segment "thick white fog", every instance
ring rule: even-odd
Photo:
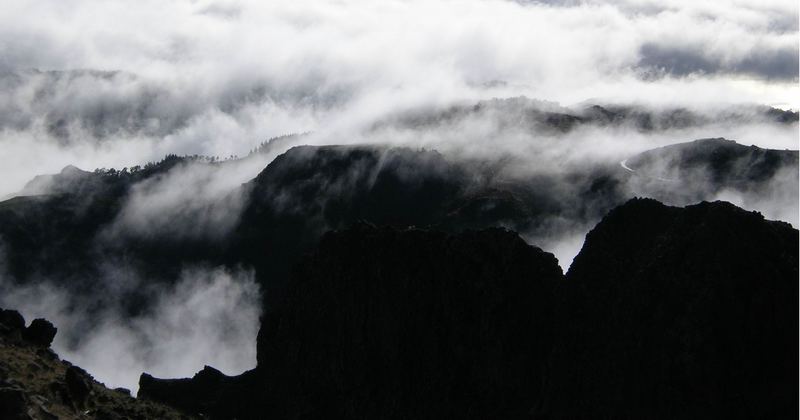
[[[697,3],[689,0],[605,2],[600,1],[520,2],[493,0],[439,1],[406,0],[368,1],[185,1],[165,2],[5,1],[0,22],[0,124],[1,136],[0,197],[14,192],[35,174],[54,172],[71,163],[82,168],[130,166],[171,154],[242,155],[268,137],[293,132],[324,131],[339,143],[387,112],[423,106],[522,95],[569,105],[588,100],[688,105],[754,103],[797,108],[798,7],[795,1]]]
[[[185,270],[176,285],[151,291],[153,308],[133,318],[115,309],[118,303],[91,315],[81,310],[92,306],[92,298],[78,299],[48,282],[17,288],[0,282],[0,306],[18,308],[28,321],[36,317],[43,317],[54,322],[59,330],[53,344],[60,357],[88,370],[100,381],[111,387],[125,387],[137,393],[139,375],[144,372],[163,377],[188,377],[207,364],[229,374],[238,374],[255,366],[256,356],[256,337],[260,312],[259,290],[250,271],[231,272],[220,268],[206,268],[192,267]],[[109,268],[109,289],[104,292],[105,299],[115,300],[113,287],[124,289],[143,287],[143,280],[134,276],[128,267]]]
[[[122,1],[4,0],[0,22],[0,198],[13,196],[38,174],[56,173],[69,164],[85,170],[128,167],[162,159],[166,155],[244,156],[268,138],[284,134],[311,132],[296,144],[384,143],[438,149],[452,158],[515,156],[523,163],[518,170],[554,173],[591,161],[615,163],[650,148],[707,137],[722,137],[767,148],[799,149],[798,124],[779,124],[754,117],[730,121],[718,117],[741,105],[763,105],[796,110],[800,107],[798,77],[798,3],[793,0],[696,2],[691,0],[559,1],[451,0]],[[176,287],[161,291],[156,308],[128,323],[119,322],[120,313],[105,312],[79,347],[70,342],[70,334],[59,332],[54,347],[61,356],[83,367],[109,385],[134,388],[142,370],[163,377],[188,376],[208,363],[231,375],[254,367],[260,296],[251,271],[231,272],[219,268],[187,267]],[[219,235],[236,223],[243,204],[238,187],[258,174],[279,150],[223,167],[191,165],[136,186],[107,235],[165,232],[176,235]],[[390,123],[408,113],[437,113],[452,106],[471,106],[481,101],[522,96],[549,102],[549,106],[577,111],[590,104],[626,104],[656,110],[683,107],[709,119],[697,126],[643,132],[630,127],[583,127],[560,136],[500,123],[506,116],[487,113],[424,127]],[[0,306],[20,309],[28,318],[45,316],[65,332],[87,320],[46,282],[36,288],[4,288]],[[725,191],[717,197],[798,226],[797,202],[788,203],[779,186],[756,197]],[[591,224],[554,226],[552,235],[525,238],[557,255],[566,270]],[[129,288],[142,280],[122,268],[108,273]],[[173,223],[180,218],[192,220],[191,226]]]

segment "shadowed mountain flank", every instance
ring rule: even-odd
[[[210,163],[194,157],[169,156],[161,162],[121,171],[109,170],[86,172],[70,166],[57,175],[39,177],[28,185],[27,193],[46,193],[12,198],[0,203],[0,232],[6,272],[13,281],[23,284],[47,278],[74,290],[90,292],[107,282],[109,266],[123,267],[154,284],[175,281],[184,266],[201,265],[253,266],[268,298],[279,295],[298,256],[312,249],[325,231],[344,228],[361,219],[379,225],[430,227],[450,232],[500,226],[517,231],[531,242],[584,233],[612,208],[638,193],[678,205],[734,195],[730,199],[746,207],[786,209],[797,208],[797,152],[746,147],[721,139],[708,139],[651,150],[626,160],[627,169],[615,163],[600,163],[554,173],[519,170],[519,161],[509,160],[461,160],[428,150],[369,145],[293,147],[277,157],[252,180],[215,195],[197,187],[237,161]]]
[[[503,162],[454,160],[435,151],[369,145],[349,146],[296,147],[279,156],[249,184],[249,204],[234,235],[232,253],[254,264],[258,273],[271,282],[267,287],[280,289],[291,265],[302,253],[312,249],[325,231],[344,228],[360,220],[380,225],[426,227],[452,232],[490,227],[504,227],[534,235],[544,235],[556,225],[581,223],[588,218],[600,218],[604,212],[623,200],[620,182],[614,175],[626,176],[618,166],[599,166],[566,175],[543,174],[521,175],[510,172]]]
[[[515,159],[462,160],[427,150],[374,145],[293,147],[275,158],[252,181],[212,194],[198,187],[238,161],[208,162],[196,157],[169,156],[161,162],[127,170],[99,170],[89,173],[70,166],[57,175],[36,177],[23,191],[21,195],[0,203],[0,234],[5,255],[5,269],[16,282],[25,283],[44,278],[89,289],[103,282],[108,263],[133,268],[151,282],[167,282],[177,277],[184,265],[253,265],[261,282],[281,290],[291,266],[303,252],[311,250],[325,230],[340,229],[362,219],[380,225],[433,227],[440,230],[457,231],[468,228],[505,227],[519,232],[528,240],[537,241],[568,233],[585,232],[608,211],[638,193],[678,205],[733,195],[745,207],[771,206],[779,209],[797,207],[797,152],[746,147],[720,139],[709,139],[650,151],[626,160],[630,172],[614,162],[590,164],[553,173],[522,169]]]
[[[185,418],[213,420],[460,420],[800,418],[800,316],[800,233],[800,2],[788,0],[388,0],[310,0],[48,1],[0,0],[0,194],[0,420],[139,420]]]
[[[259,366],[271,379],[265,397],[281,416],[293,417],[303,411],[346,418],[361,417],[516,418],[528,412],[541,389],[542,362],[552,340],[553,290],[562,273],[553,255],[527,245],[514,233],[502,230],[472,231],[453,236],[435,232],[382,230],[362,226],[324,236],[316,253],[298,266],[288,299],[280,310],[265,317],[259,339]]]
[[[12,278],[23,283],[39,278],[61,278],[64,283],[74,282],[75,288],[94,286],[102,275],[99,263],[115,258],[128,259],[146,268],[155,281],[175,272],[180,263],[210,257],[206,244],[180,237],[180,245],[176,246],[174,239],[165,236],[152,238],[130,235],[116,235],[112,238],[104,237],[123,214],[127,201],[136,187],[142,183],[163,178],[173,170],[180,170],[191,164],[209,165],[191,158],[169,155],[159,162],[120,171],[100,169],[90,173],[68,165],[58,174],[40,176],[31,181],[19,196],[0,202],[0,238],[5,246],[5,269]]]
[[[525,244],[512,232],[496,229],[456,234],[410,229],[376,228],[366,224],[324,235],[318,247],[296,267],[283,301],[264,314],[258,341],[258,368],[239,377],[226,377],[208,367],[192,379],[162,380],[143,375],[141,385],[144,396],[219,418],[300,417],[371,418],[607,418],[794,417],[797,413],[797,323],[798,231],[784,222],[773,222],[724,202],[703,203],[683,208],[666,206],[652,199],[634,199],[610,212],[593,230],[565,278],[552,255]]]
[[[783,170],[797,172],[798,164],[798,151],[764,149],[753,146],[740,145],[734,141],[721,138],[714,138],[681,143],[647,151],[626,160],[626,164],[630,169],[649,177],[677,180],[687,180],[702,181],[713,184],[716,188],[733,187],[746,188],[770,180]]]
[[[798,172],[798,152],[794,150],[765,149],[754,146],[747,146],[722,138],[709,138],[671,145],[646,151],[622,161],[620,165],[629,171],[628,187],[631,193],[656,199],[675,205],[684,205],[703,201],[726,200],[745,208],[761,211],[769,218],[784,220],[797,226],[799,177]]]
[[[638,199],[610,213],[590,236],[566,282],[559,273],[547,278],[560,293],[502,283],[505,276],[540,278],[539,265],[558,267],[532,254],[523,259],[521,238],[563,255],[553,246],[575,240],[573,256],[584,233],[629,197],[642,194],[680,205],[737,191],[762,205],[761,194],[797,202],[797,153],[746,147],[716,138],[649,151],[622,162],[616,159],[550,172],[525,167],[513,158],[476,160],[423,149],[371,145],[291,147],[265,167],[252,157],[220,162],[174,156],[136,170],[84,172],[72,167],[28,185],[40,194],[0,201],[0,272],[7,301],[47,301],[56,317],[65,312],[71,319],[62,353],[99,340],[111,325],[135,332],[133,361],[156,356],[151,321],[167,318],[169,337],[213,337],[212,354],[246,329],[250,342],[236,341],[233,349],[250,348],[250,362],[227,366],[228,360],[191,359],[174,377],[208,364],[195,378],[168,381],[142,376],[142,397],[169,402],[183,410],[219,418],[332,413],[354,417],[462,417],[587,416],[593,409],[613,417],[641,417],[651,402],[678,417],[705,414],[694,401],[708,399],[710,407],[736,395],[732,388],[754,386],[747,408],[759,414],[770,404],[779,414],[789,399],[768,401],[764,390],[787,382],[771,365],[788,360],[784,353],[765,356],[752,347],[757,337],[785,349],[787,308],[794,283],[757,283],[755,279],[788,278],[787,270],[797,272],[796,247],[779,238],[797,233],[791,227],[718,202],[680,209]],[[202,187],[235,172],[243,162],[250,164],[246,177],[234,177],[217,190]],[[253,154],[277,154],[290,139],[278,139]],[[653,171],[661,167],[692,173],[675,181]],[[134,378],[143,370],[169,376],[145,365],[126,377]],[[260,339],[255,334],[258,312],[264,313]],[[258,367],[239,376],[225,375],[254,367],[257,340]],[[759,322],[769,326],[757,334],[746,328]],[[671,387],[667,393],[654,385],[654,377]],[[411,347],[414,340],[427,347],[424,354]],[[772,259],[772,251],[787,254],[786,261]],[[120,324],[97,323],[106,314]],[[774,208],[791,209],[790,205],[776,201]],[[516,356],[524,351],[531,355],[528,361]],[[692,401],[679,406],[680,395]],[[596,280],[583,282],[594,271]],[[775,307],[772,319],[765,307]],[[773,229],[778,240],[764,233]]]
[[[231,392],[239,381],[240,393],[250,393],[250,399],[224,408],[208,408],[222,417],[259,418],[263,417],[296,418],[315,417],[356,418],[524,418],[541,395],[544,363],[552,345],[554,290],[562,275],[554,256],[526,244],[514,233],[499,229],[468,231],[457,235],[413,229],[399,230],[360,224],[350,229],[326,234],[315,252],[305,257],[296,268],[284,302],[264,315],[259,335],[258,368],[244,378],[228,380],[219,393]],[[180,401],[197,388],[200,380],[162,385],[156,380],[143,376],[140,393],[167,401]]]
[[[669,207],[653,200],[635,199],[611,212],[587,237],[584,247],[575,260],[560,291],[558,337],[548,378],[548,403],[544,411],[548,418],[710,418],[789,418],[797,416],[798,326],[798,232],[786,223],[767,221],[760,214],[743,210],[725,202],[703,203],[683,208]]]

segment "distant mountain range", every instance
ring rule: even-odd
[[[690,128],[716,124],[734,125],[748,123],[797,124],[799,116],[797,111],[785,110],[759,105],[728,105],[712,111],[702,112],[683,107],[650,107],[635,105],[584,103],[567,107],[551,102],[536,100],[522,96],[514,98],[499,98],[479,102],[473,105],[455,105],[450,107],[408,111],[392,115],[374,125],[373,130],[389,128],[429,128],[452,125],[476,118],[495,121],[499,128],[509,128],[526,130],[542,134],[563,134],[582,127],[629,128],[644,132],[650,132]]]
[[[675,208],[642,196],[680,205],[716,199],[722,193],[757,199],[777,192],[795,205],[798,200],[798,152],[745,146],[721,138],[703,139],[650,150],[619,162],[590,164],[554,172],[518,171],[508,159],[456,158],[436,151],[379,145],[294,146],[302,136],[270,141],[253,153],[281,153],[254,178],[235,188],[195,192],[195,183],[209,184],[248,160],[173,156],[139,167],[88,172],[69,165],[58,174],[35,177],[18,195],[0,203],[0,237],[7,288],[49,281],[64,289],[90,314],[116,304],[131,318],[148,310],[151,288],[110,285],[109,265],[136,271],[151,284],[174,283],[186,265],[252,267],[263,294],[263,318],[258,340],[258,368],[231,378],[208,366],[193,379],[161,380],[143,374],[139,396],[171,405],[189,414],[225,418],[455,418],[575,418],[778,417],[797,414],[797,230],[787,223],[767,221],[763,216],[720,201]],[[491,101],[428,118],[405,115],[385,123],[399,125],[441,124],[474,113],[501,111],[508,123],[565,132],[582,125],[632,125],[641,131],[690,126],[702,118],[682,110],[649,113],[626,108],[587,107],[579,115],[515,105],[518,115],[505,112],[508,101]],[[565,276],[554,256],[527,243],[593,228]],[[798,114],[760,108],[750,117],[795,124]]]
[[[373,145],[355,146],[304,146],[291,148],[271,162],[258,176],[232,193],[195,203],[166,218],[171,227],[153,231],[120,228],[134,191],[141,186],[196,167],[221,169],[237,161],[213,162],[197,158],[170,156],[163,161],[124,171],[84,171],[68,166],[60,174],[33,179],[23,192],[40,194],[18,196],[0,203],[0,231],[6,255],[5,270],[19,283],[49,277],[78,290],[90,290],[104,281],[98,262],[125,260],[155,282],[174,280],[183,265],[193,263],[254,266],[268,297],[283,287],[294,260],[313,247],[325,231],[340,229],[362,220],[380,225],[429,227],[454,232],[469,228],[506,227],[534,239],[576,226],[590,227],[614,207],[639,194],[666,200],[676,197],[686,203],[712,199],[723,188],[746,193],[763,189],[778,173],[798,173],[797,151],[766,150],[720,139],[707,139],[649,151],[625,160],[627,166],[600,164],[557,174],[520,175],[506,169],[502,161],[458,161],[436,152]],[[219,235],[204,235],[199,220],[216,210],[233,214],[230,228]],[[783,193],[797,201],[797,176],[790,177]],[[194,235],[182,234],[173,226],[190,221]],[[242,200],[242,205],[229,212],[227,206],[231,200]],[[670,179],[675,174],[692,174],[682,179]]]

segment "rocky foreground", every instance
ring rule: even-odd
[[[47,320],[36,319],[26,327],[24,318],[15,310],[0,309],[0,419],[9,420],[92,419],[122,420],[127,419],[189,419],[195,417],[156,402],[134,399],[126,388],[108,389],[84,370],[60,358],[49,348],[57,329]]]

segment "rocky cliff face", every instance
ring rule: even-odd
[[[219,418],[316,418],[696,418],[792,418],[797,416],[798,232],[786,223],[773,222],[724,202],[704,203],[684,208],[670,207],[650,199],[634,199],[609,213],[591,233],[565,278],[553,257],[501,229],[451,235],[440,232],[386,229],[365,225],[324,235],[318,249],[298,265],[283,303],[265,313],[259,335],[258,368],[232,379],[208,368],[192,379],[168,381],[142,376],[141,394]]]
[[[503,230],[470,231],[456,235],[416,230],[378,229],[362,225],[352,229],[325,235],[317,251],[298,266],[285,305],[265,316],[259,338],[258,365],[268,379],[264,394],[267,409],[282,418],[328,416],[346,418],[519,418],[531,410],[540,395],[545,356],[552,345],[553,291],[562,274],[555,257],[523,242],[516,234]]]
[[[610,213],[592,233],[565,281],[555,274],[554,262],[526,251],[516,235],[490,230],[466,234],[463,230],[501,226],[527,232],[555,229],[553,223],[594,220],[625,198],[626,177],[646,178],[649,191],[672,191],[683,185],[660,180],[647,169],[674,150],[656,150],[631,161],[636,175],[616,164],[579,173],[512,178],[494,163],[454,162],[436,152],[377,146],[295,147],[276,159],[241,191],[248,200],[237,226],[220,240],[153,235],[141,238],[113,237],[112,246],[97,239],[118,216],[128,191],[143,179],[152,180],[183,164],[177,156],[131,174],[65,172],[58,195],[19,197],[0,203],[0,228],[8,275],[23,283],[50,276],[76,294],[104,291],[98,265],[123,260],[143,269],[149,283],[174,280],[183,265],[200,264],[254,267],[264,294],[266,311],[259,342],[259,368],[238,377],[227,377],[209,367],[196,378],[167,383],[145,376],[142,383],[143,397],[170,402],[186,411],[220,417],[333,412],[350,416],[450,416],[583,415],[596,411],[614,417],[643,415],[653,403],[676,416],[707,414],[701,408],[770,415],[765,406],[781,412],[793,399],[780,388],[787,380],[776,370],[797,348],[785,346],[796,334],[789,313],[795,309],[798,231],[729,205],[714,202],[680,209],[638,199]],[[677,146],[674,164],[715,169],[720,185],[757,185],[775,175],[777,167],[792,169],[796,186],[797,152],[763,151],[712,139]],[[118,299],[129,313],[143,310],[149,301],[143,286]],[[557,293],[503,278],[562,283]],[[401,229],[347,228],[360,220]],[[770,354],[760,353],[759,340],[771,346]],[[735,404],[725,402],[756,386]],[[340,232],[326,236],[318,249],[319,238],[331,228]],[[750,162],[758,168],[740,172]]]
[[[498,229],[451,234],[413,229],[398,230],[361,224],[351,229],[325,234],[318,249],[298,264],[284,303],[265,314],[259,335],[258,368],[244,378],[222,380],[215,395],[229,394],[235,399],[250,393],[248,400],[204,409],[221,417],[276,418],[524,418],[540,400],[546,358],[552,346],[554,290],[562,274],[553,255],[526,244],[514,232]],[[201,376],[175,383],[142,376],[140,394],[187,407],[186,397],[197,392],[208,375]]]
[[[438,152],[371,145],[348,146],[295,147],[278,157],[248,185],[250,201],[232,241],[231,261],[244,261],[254,266],[262,282],[267,301],[282,294],[291,268],[301,255],[314,249],[322,234],[330,230],[343,229],[361,220],[376,224],[401,227],[414,226],[451,232],[492,227],[503,227],[530,234],[548,232],[561,224],[571,226],[601,215],[623,200],[618,179],[612,175],[624,171],[620,166],[591,168],[580,174],[522,176],[505,171],[501,162],[465,162],[448,158]],[[278,302],[269,301],[266,307]]]
[[[375,145],[294,147],[277,157],[256,178],[229,195],[211,200],[189,194],[175,207],[186,211],[161,215],[148,214],[139,221],[149,226],[153,219],[164,216],[159,229],[119,230],[135,192],[145,184],[152,186],[176,171],[187,171],[189,167],[223,167],[233,162],[211,163],[173,156],[135,171],[99,171],[93,174],[68,167],[62,174],[38,179],[31,191],[48,184],[48,195],[16,197],[0,203],[0,235],[5,256],[5,270],[14,281],[26,285],[47,277],[77,295],[109,286],[108,265],[120,265],[151,283],[175,282],[186,265],[254,267],[265,298],[278,300],[288,280],[290,269],[302,254],[313,249],[324,231],[345,228],[360,219],[381,225],[428,227],[451,232],[504,226],[529,238],[546,238],[566,232],[573,234],[594,225],[606,212],[636,193],[680,204],[714,198],[723,190],[745,195],[753,204],[762,204],[766,198],[787,196],[774,207],[797,206],[797,152],[766,150],[713,139],[651,151],[629,160],[633,174],[616,164],[598,164],[556,173],[528,173],[503,160],[462,161],[431,151]],[[240,200],[241,217],[231,223],[230,230],[215,236],[181,234],[178,224],[191,231],[204,232],[201,215],[218,214],[222,202]],[[120,301],[137,303],[126,311],[135,314],[149,298],[137,287]],[[674,173],[686,175],[680,182],[659,179]],[[710,168],[715,175],[707,180],[695,175]],[[146,198],[141,204],[147,207],[165,197]],[[784,181],[776,183],[777,174],[789,174]]]
[[[548,379],[548,404],[543,412],[551,418],[789,418],[797,417],[798,325],[798,232],[786,223],[766,221],[759,213],[748,212],[724,202],[704,203],[683,208],[669,207],[650,199],[635,199],[611,212],[588,236],[582,250],[573,263],[560,291],[558,338]]]

